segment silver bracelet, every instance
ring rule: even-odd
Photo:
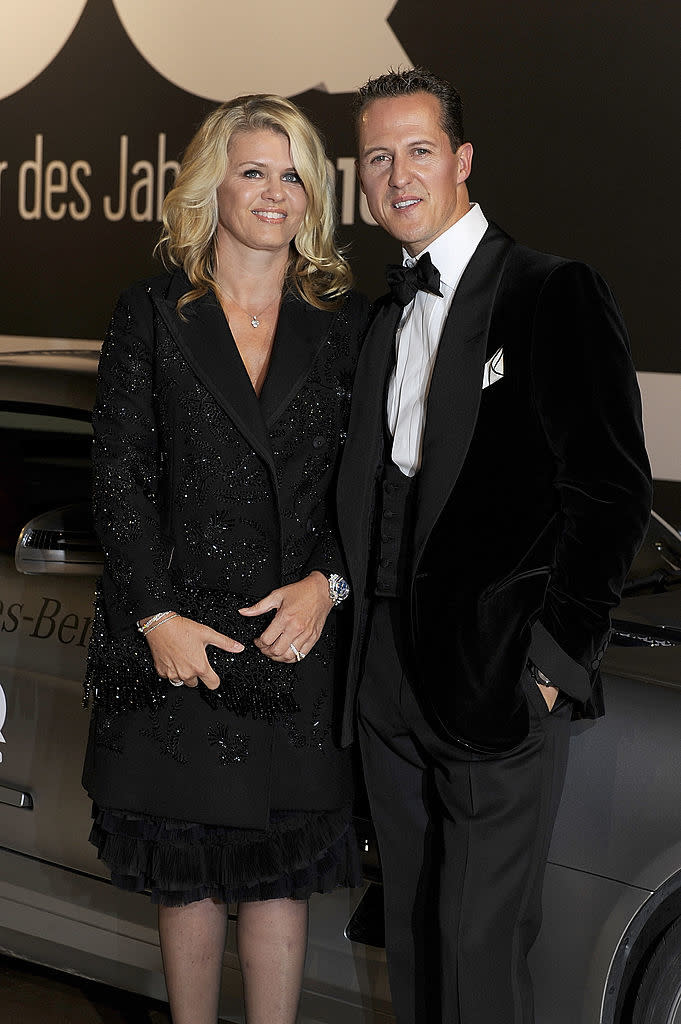
[[[145,626],[142,631],[145,636],[159,626],[167,622],[176,617],[178,617],[178,613],[172,612],[163,618],[156,622],[150,626]]]
[[[146,619],[144,625],[141,620],[137,620],[136,624],[139,631],[141,631],[144,627],[152,624],[156,621],[168,614],[169,614],[169,610],[164,610],[153,615]]]
[[[163,623],[169,621],[174,617],[178,617],[178,613],[174,611],[163,611],[165,612],[158,613],[147,620],[143,625],[138,622],[137,628],[140,633],[145,636],[151,631]]]

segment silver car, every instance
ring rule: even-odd
[[[146,897],[112,888],[88,841],[90,805],[79,781],[89,719],[81,706],[81,683],[92,616],[93,585],[102,563],[89,518],[91,410],[98,353],[96,342],[0,340],[0,450],[2,457],[0,516],[0,947],[1,951],[156,998],[165,998],[155,910]],[[605,663],[607,718],[575,726],[567,782],[552,843],[544,893],[545,924],[532,956],[538,1024],[681,1024],[681,711],[681,537],[657,516],[634,566]],[[384,953],[380,874],[369,822],[359,817],[367,880],[362,889],[313,898],[300,1024],[387,1024],[392,1021]],[[221,1012],[228,1020],[243,1021],[239,967],[232,931],[225,957]]]

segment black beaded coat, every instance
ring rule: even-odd
[[[102,352],[94,415],[94,520],[106,556],[88,662],[86,694],[94,708],[83,781],[96,804],[188,821],[249,828],[264,828],[271,810],[333,810],[347,804],[351,794],[348,753],[338,748],[334,728],[335,686],[347,644],[336,641],[343,629],[343,607],[331,611],[320,640],[300,665],[279,664],[264,657],[252,643],[274,613],[253,619],[239,616],[238,609],[313,571],[345,572],[336,536],[334,491],[337,466],[346,433],[354,371],[366,315],[366,300],[351,293],[337,312],[320,311],[289,292],[282,303],[270,365],[260,396],[256,396],[218,300],[211,293],[176,312],[177,299],[191,287],[180,271],[133,286],[119,299]],[[136,631],[136,620],[172,608],[245,643],[244,653],[234,655],[209,646],[208,657],[221,679],[219,690],[174,688],[156,675],[146,640]]]

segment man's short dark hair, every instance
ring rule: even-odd
[[[398,97],[422,92],[436,97],[440,103],[441,113],[441,127],[449,138],[453,153],[457,150],[464,141],[463,108],[461,97],[453,85],[423,67],[416,67],[411,69],[399,70],[392,70],[374,79],[370,79],[358,91],[355,98],[355,125],[358,134],[360,115],[371,102],[378,99]]]

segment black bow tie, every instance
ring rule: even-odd
[[[403,307],[413,300],[419,290],[426,291],[442,297],[440,287],[440,273],[432,263],[429,252],[425,252],[412,267],[400,265],[387,265],[387,282],[395,301]]]

